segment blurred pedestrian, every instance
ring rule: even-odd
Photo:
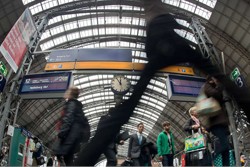
[[[224,88],[222,84],[213,76],[208,76],[206,81],[202,89],[202,90],[208,98],[212,97],[220,103],[221,109],[216,116],[208,116],[204,118],[206,118],[208,122],[206,126],[206,129],[212,133],[217,139],[215,142],[214,151],[216,155],[221,154],[222,156],[223,166],[228,166],[230,165],[229,156],[230,144],[228,138],[230,134],[229,127],[228,128],[229,122],[227,114],[227,113],[223,99],[223,90]]]
[[[43,148],[42,144],[41,143],[36,136],[35,138],[34,136],[33,140],[35,144],[35,146],[33,150],[31,150],[29,151],[33,153],[32,156],[33,160],[32,162],[32,166],[38,166],[38,158],[42,156]]]
[[[90,133],[90,129],[88,121],[84,114],[83,110],[83,106],[81,102],[77,100],[78,97],[80,92],[78,88],[73,86],[68,89],[65,93],[64,97],[66,101],[63,110],[61,118],[59,124],[59,128],[58,139],[55,144],[54,153],[57,157],[58,160],[61,164],[61,166],[64,165],[68,166],[73,165],[74,154],[80,151],[80,143],[82,142],[86,142],[89,138]]]

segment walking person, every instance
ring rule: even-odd
[[[143,161],[141,155],[141,150],[142,146],[146,143],[146,139],[142,134],[142,133],[144,130],[144,125],[142,122],[137,125],[137,132],[131,135],[129,142],[128,153],[128,159],[131,159],[133,163],[133,166],[143,166]]]
[[[213,134],[217,139],[214,144],[215,144],[214,149],[215,155],[217,155],[221,154],[222,156],[222,160],[223,166],[228,166],[230,165],[229,156],[230,144],[228,138],[228,137],[230,133],[228,125],[229,125],[229,122],[223,99],[223,86],[218,80],[218,79],[212,76],[207,76],[207,80],[202,88],[202,92],[208,97],[212,97],[220,103],[221,109],[216,116],[209,116],[205,117],[207,122],[207,124],[205,128]]]
[[[32,162],[32,166],[38,166],[38,160],[36,160],[40,157],[41,157],[43,149],[42,146],[41,142],[39,141],[37,137],[34,137],[33,140],[35,144],[35,148],[32,150],[29,151],[33,153],[32,156],[33,160]]]
[[[174,138],[172,133],[170,129],[171,126],[169,122],[166,121],[162,123],[163,131],[158,135],[157,142],[158,155],[160,160],[161,161],[163,166],[173,166],[173,159],[175,151],[174,144]]]
[[[87,119],[84,114],[83,110],[83,106],[81,102],[77,100],[77,99],[79,95],[79,89],[76,87],[70,87],[65,93],[64,97],[66,102],[65,103],[62,114],[59,124],[59,128],[58,139],[55,146],[54,150],[54,154],[57,156],[59,163],[60,161],[61,166],[65,165],[68,166],[73,165],[73,162],[74,154],[80,151],[80,144],[81,142],[85,142],[89,139],[90,133],[90,127]]]

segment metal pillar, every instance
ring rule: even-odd
[[[232,136],[233,140],[233,144],[234,148],[235,158],[236,166],[240,166],[241,162],[240,164],[240,160],[239,147],[238,134],[237,136],[236,122],[234,118],[234,115],[235,107],[233,107],[232,102],[232,100],[226,91],[224,89],[223,94],[223,96],[226,100],[225,104],[229,120],[230,125],[230,129]]]
[[[7,81],[6,87],[3,93],[3,100],[5,100],[6,101],[2,101],[0,109],[1,109],[0,118],[0,149],[5,136],[5,130],[8,125],[12,124],[12,122],[15,123],[16,116],[21,100],[19,97],[18,93],[19,83],[20,79],[26,74],[28,74],[31,65],[34,58],[33,52],[37,46],[42,34],[45,30],[45,29],[48,24],[48,19],[49,21],[48,15],[41,19],[36,22],[37,26],[37,30],[34,35],[28,47],[28,51],[24,57],[23,62],[20,68],[15,75],[10,81]],[[11,72],[7,78],[9,78],[12,74],[12,72]]]
[[[222,72],[223,70],[223,64],[213,44],[205,30],[206,29],[202,26],[197,18],[192,18],[191,24],[190,25],[194,34],[194,36],[197,42],[201,52],[204,58],[209,59],[211,60],[212,64],[219,67]],[[234,111],[232,105],[232,100],[229,96],[225,90],[223,93],[224,98],[230,99],[225,103],[225,104],[228,115],[229,116],[230,128],[232,134],[234,146],[236,163],[236,166],[240,166],[239,153],[239,144],[237,139],[238,139],[236,131],[235,121],[233,115]]]

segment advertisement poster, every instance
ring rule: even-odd
[[[24,56],[26,53],[28,49],[28,45],[30,42],[31,37],[33,36],[36,30],[35,24],[34,23],[32,19],[32,16],[29,10],[27,8],[14,25],[10,31],[7,35],[2,44],[0,47],[0,50],[2,54],[13,70],[16,73],[21,64]]]

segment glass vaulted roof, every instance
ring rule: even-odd
[[[52,14],[45,32],[42,35],[39,44],[41,51],[47,51],[57,49],[88,48],[132,48],[132,62],[146,63],[147,61],[145,50],[146,22],[144,16],[144,8],[141,0],[125,0],[121,1],[99,0],[88,0],[84,1],[72,0],[22,0],[24,5],[29,8],[35,19],[40,18],[46,13]],[[192,103],[182,102],[168,102],[167,97],[165,73],[164,75],[152,79],[134,112],[129,122],[122,127],[122,130],[129,130],[132,134],[136,129],[136,125],[140,122],[145,122],[145,129],[144,134],[149,140],[154,141],[161,130],[161,123],[166,120],[171,122],[176,140],[176,145],[177,149],[181,149],[185,134],[182,127],[187,118],[186,109],[192,106]],[[90,122],[91,126],[92,135],[94,135],[100,116],[106,113],[110,107],[115,107],[115,102],[114,95],[110,88],[110,81],[117,72],[111,71],[99,73],[99,72],[88,74],[82,70],[74,75],[74,84],[82,90],[79,99],[84,105],[84,111]],[[40,100],[24,101],[19,114],[19,123],[26,126],[25,127],[40,138],[49,146],[55,136],[55,122],[58,120],[63,102],[61,99],[53,99],[49,100]],[[164,4],[169,8],[176,9],[198,17],[204,20],[209,20],[217,0],[163,0]],[[131,72],[125,74],[130,80],[132,85],[131,90],[122,98],[125,100],[129,98],[133,89],[139,78],[138,73]],[[179,35],[189,40],[191,44],[196,42],[191,31],[179,30],[175,30]],[[119,156],[126,156],[127,146],[127,142],[124,146],[119,147]],[[182,25],[190,28],[189,22],[176,17],[177,22]]]

